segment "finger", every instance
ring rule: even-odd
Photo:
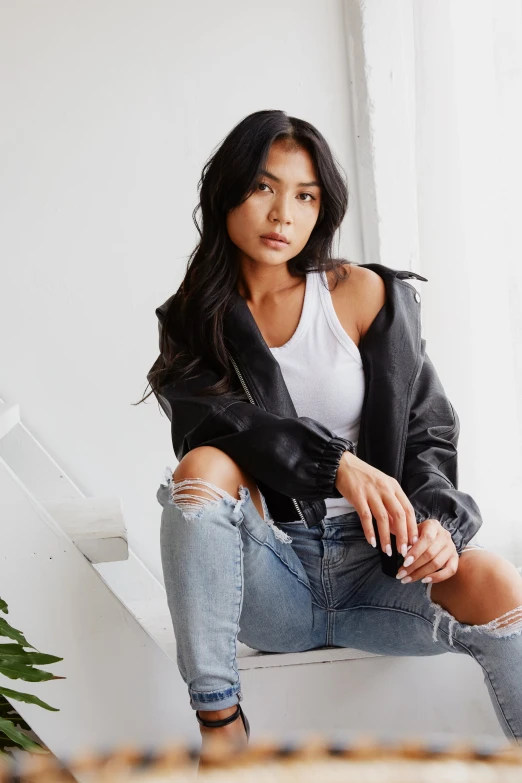
[[[417,526],[419,533],[419,540],[411,547],[403,564],[403,568],[411,568],[412,564],[416,568],[424,563],[428,562],[440,549],[434,545],[440,533],[441,526],[439,520],[425,520]]]
[[[440,568],[436,569],[436,563],[428,564],[431,566],[427,570],[430,571],[423,576],[421,573],[417,579],[414,574],[411,578],[411,582],[419,581],[427,583],[431,582],[436,583],[444,580],[452,576],[456,573],[459,563],[455,564],[455,559],[453,553],[448,559],[444,566]]]
[[[403,565],[400,570],[405,570],[407,575],[411,576],[414,572],[418,571],[422,568],[426,568],[436,557],[440,557],[440,552],[444,549],[445,541],[436,539],[434,542],[430,543],[423,553],[413,560],[413,562],[409,562],[409,558],[412,554],[414,548],[412,547],[404,561]]]
[[[373,524],[372,512],[366,499],[362,496],[354,497],[351,502],[358,514],[364,534],[368,542],[372,547],[377,545],[375,536],[375,532]]]
[[[390,526],[388,512],[380,496],[377,492],[369,493],[368,501],[373,515],[377,523],[381,548],[384,553],[391,555],[391,549]],[[389,548],[388,552],[386,551],[388,546]]]
[[[395,494],[381,494],[381,499],[387,509],[388,513],[391,517],[391,523],[388,517],[388,525],[391,531],[395,536],[397,549],[401,554],[405,555],[408,545],[408,531],[406,513],[404,509]]]
[[[416,543],[414,539],[419,537],[418,528],[415,511],[409,499],[399,483],[396,490],[396,496],[403,507],[406,515],[406,520],[408,532],[408,542],[412,544]]]
[[[436,573],[430,574],[426,577],[425,576],[426,581],[430,581],[433,583],[441,582],[453,576],[457,572],[458,568],[458,555],[454,552],[449,559],[445,567],[437,571]]]
[[[444,545],[434,557],[426,563],[419,567],[414,568],[414,570],[409,569],[407,575],[404,577],[400,578],[403,584],[409,583],[403,580],[407,579],[412,582],[419,581],[426,577],[434,577],[435,573],[447,567],[448,561],[452,558],[453,554],[451,547]]]

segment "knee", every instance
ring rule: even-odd
[[[237,500],[240,496],[240,487],[245,485],[249,489],[253,502],[261,516],[263,516],[262,504],[257,486],[252,477],[245,471],[227,454],[221,450],[212,446],[200,446],[189,451],[181,460],[173,473],[174,489],[178,498],[187,492],[202,499],[210,500],[225,493]],[[190,479],[195,480],[191,485],[189,490],[185,490]],[[181,483],[179,487],[175,487],[177,483]]]
[[[438,588],[443,601],[442,605],[460,622],[472,625],[480,625],[489,623],[522,606],[522,578],[516,567],[501,555],[485,550],[471,550],[461,555],[457,572],[452,579],[454,583],[445,590],[445,582],[437,583],[432,589]],[[437,593],[432,591],[432,598],[438,602]]]
[[[173,480],[177,482],[190,478],[199,478],[218,486],[232,495],[237,496],[240,483],[244,485],[248,478],[236,462],[228,455],[220,449],[210,446],[202,446],[193,449],[186,454],[179,463],[173,473]]]
[[[511,593],[522,600],[522,577],[516,567],[504,557],[494,552],[483,550],[470,550],[470,552],[465,552],[461,555],[457,572],[461,582],[469,589],[473,589],[483,597],[487,597],[487,592],[500,593]]]

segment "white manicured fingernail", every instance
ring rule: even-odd
[[[414,557],[412,556],[410,556],[404,561],[403,566],[404,567],[406,568],[413,563],[414,559]]]
[[[404,543],[401,548],[401,553],[403,557],[406,557],[407,553],[407,545],[408,544]]]
[[[432,577],[426,577],[420,580],[422,581],[420,582],[427,583],[432,581]]]
[[[414,536],[412,539],[412,543],[415,544],[418,540],[418,536]]]
[[[389,543],[386,547],[386,552],[388,556],[391,556],[392,554],[392,549],[390,544]]]
[[[376,539],[373,535],[371,538],[371,543],[372,547],[376,547]]]

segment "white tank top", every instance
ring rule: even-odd
[[[328,427],[334,434],[358,443],[360,417],[365,389],[365,377],[359,349],[341,325],[333,305],[325,273],[309,272],[306,276],[306,287],[301,317],[296,330],[288,342],[282,346],[269,349],[278,362],[298,416],[308,416]],[[325,499],[327,518],[353,511],[355,507],[342,497]]]

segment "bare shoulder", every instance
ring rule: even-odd
[[[358,267],[357,272],[359,289],[357,297],[359,306],[358,310],[359,314],[359,326],[362,338],[364,336],[377,315],[384,305],[386,301],[386,289],[384,281],[381,276],[372,270],[366,268]]]
[[[378,313],[384,305],[386,300],[386,289],[385,284],[381,276],[372,270],[352,263],[342,265],[348,274],[344,280],[339,282],[336,289],[332,290],[332,299],[340,312],[349,310],[361,338],[363,337]]]

